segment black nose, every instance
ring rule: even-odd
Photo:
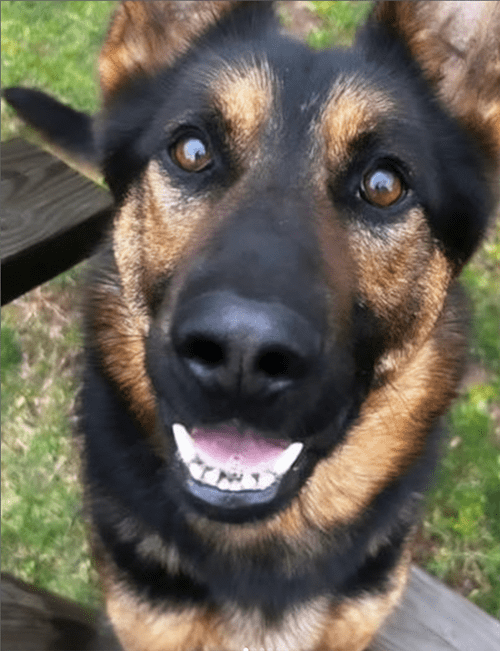
[[[294,386],[311,373],[320,353],[322,337],[309,321],[293,310],[277,302],[266,302],[243,298],[229,291],[215,291],[189,300],[180,304],[174,318],[172,338],[176,352],[190,374],[206,389],[230,394],[259,396],[277,393]]]

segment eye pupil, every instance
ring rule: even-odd
[[[210,153],[207,147],[201,139],[190,136],[180,139],[174,146],[171,152],[174,162],[185,171],[192,172],[198,172],[208,167],[212,160]]]
[[[404,188],[402,180],[396,173],[391,170],[382,168],[369,171],[364,177],[362,185],[362,194],[367,201],[378,207],[387,207],[397,202],[404,195]]]

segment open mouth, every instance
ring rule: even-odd
[[[233,425],[220,425],[213,429],[203,428],[194,428],[189,432],[183,424],[176,423],[172,427],[179,457],[192,479],[199,485],[217,489],[224,492],[233,494],[250,491],[256,493],[264,491],[281,480],[296,462],[304,447],[302,443],[268,438],[252,430],[241,431]]]

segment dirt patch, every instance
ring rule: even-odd
[[[298,38],[304,40],[311,31],[322,26],[322,21],[313,13],[309,2],[299,0],[295,1],[284,1],[278,2],[278,6],[279,12],[282,18],[287,31]]]

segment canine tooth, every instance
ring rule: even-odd
[[[277,475],[282,475],[289,470],[300,454],[303,448],[303,443],[296,442],[292,444],[280,455],[275,464],[273,470]]]
[[[193,461],[189,464],[188,468],[191,475],[194,479],[198,479],[199,481],[203,475],[205,468],[202,464],[197,463]]]
[[[193,439],[192,439],[187,430],[184,426],[178,423],[172,424],[172,429],[179,453],[184,462],[188,465],[196,456],[196,451]]]

